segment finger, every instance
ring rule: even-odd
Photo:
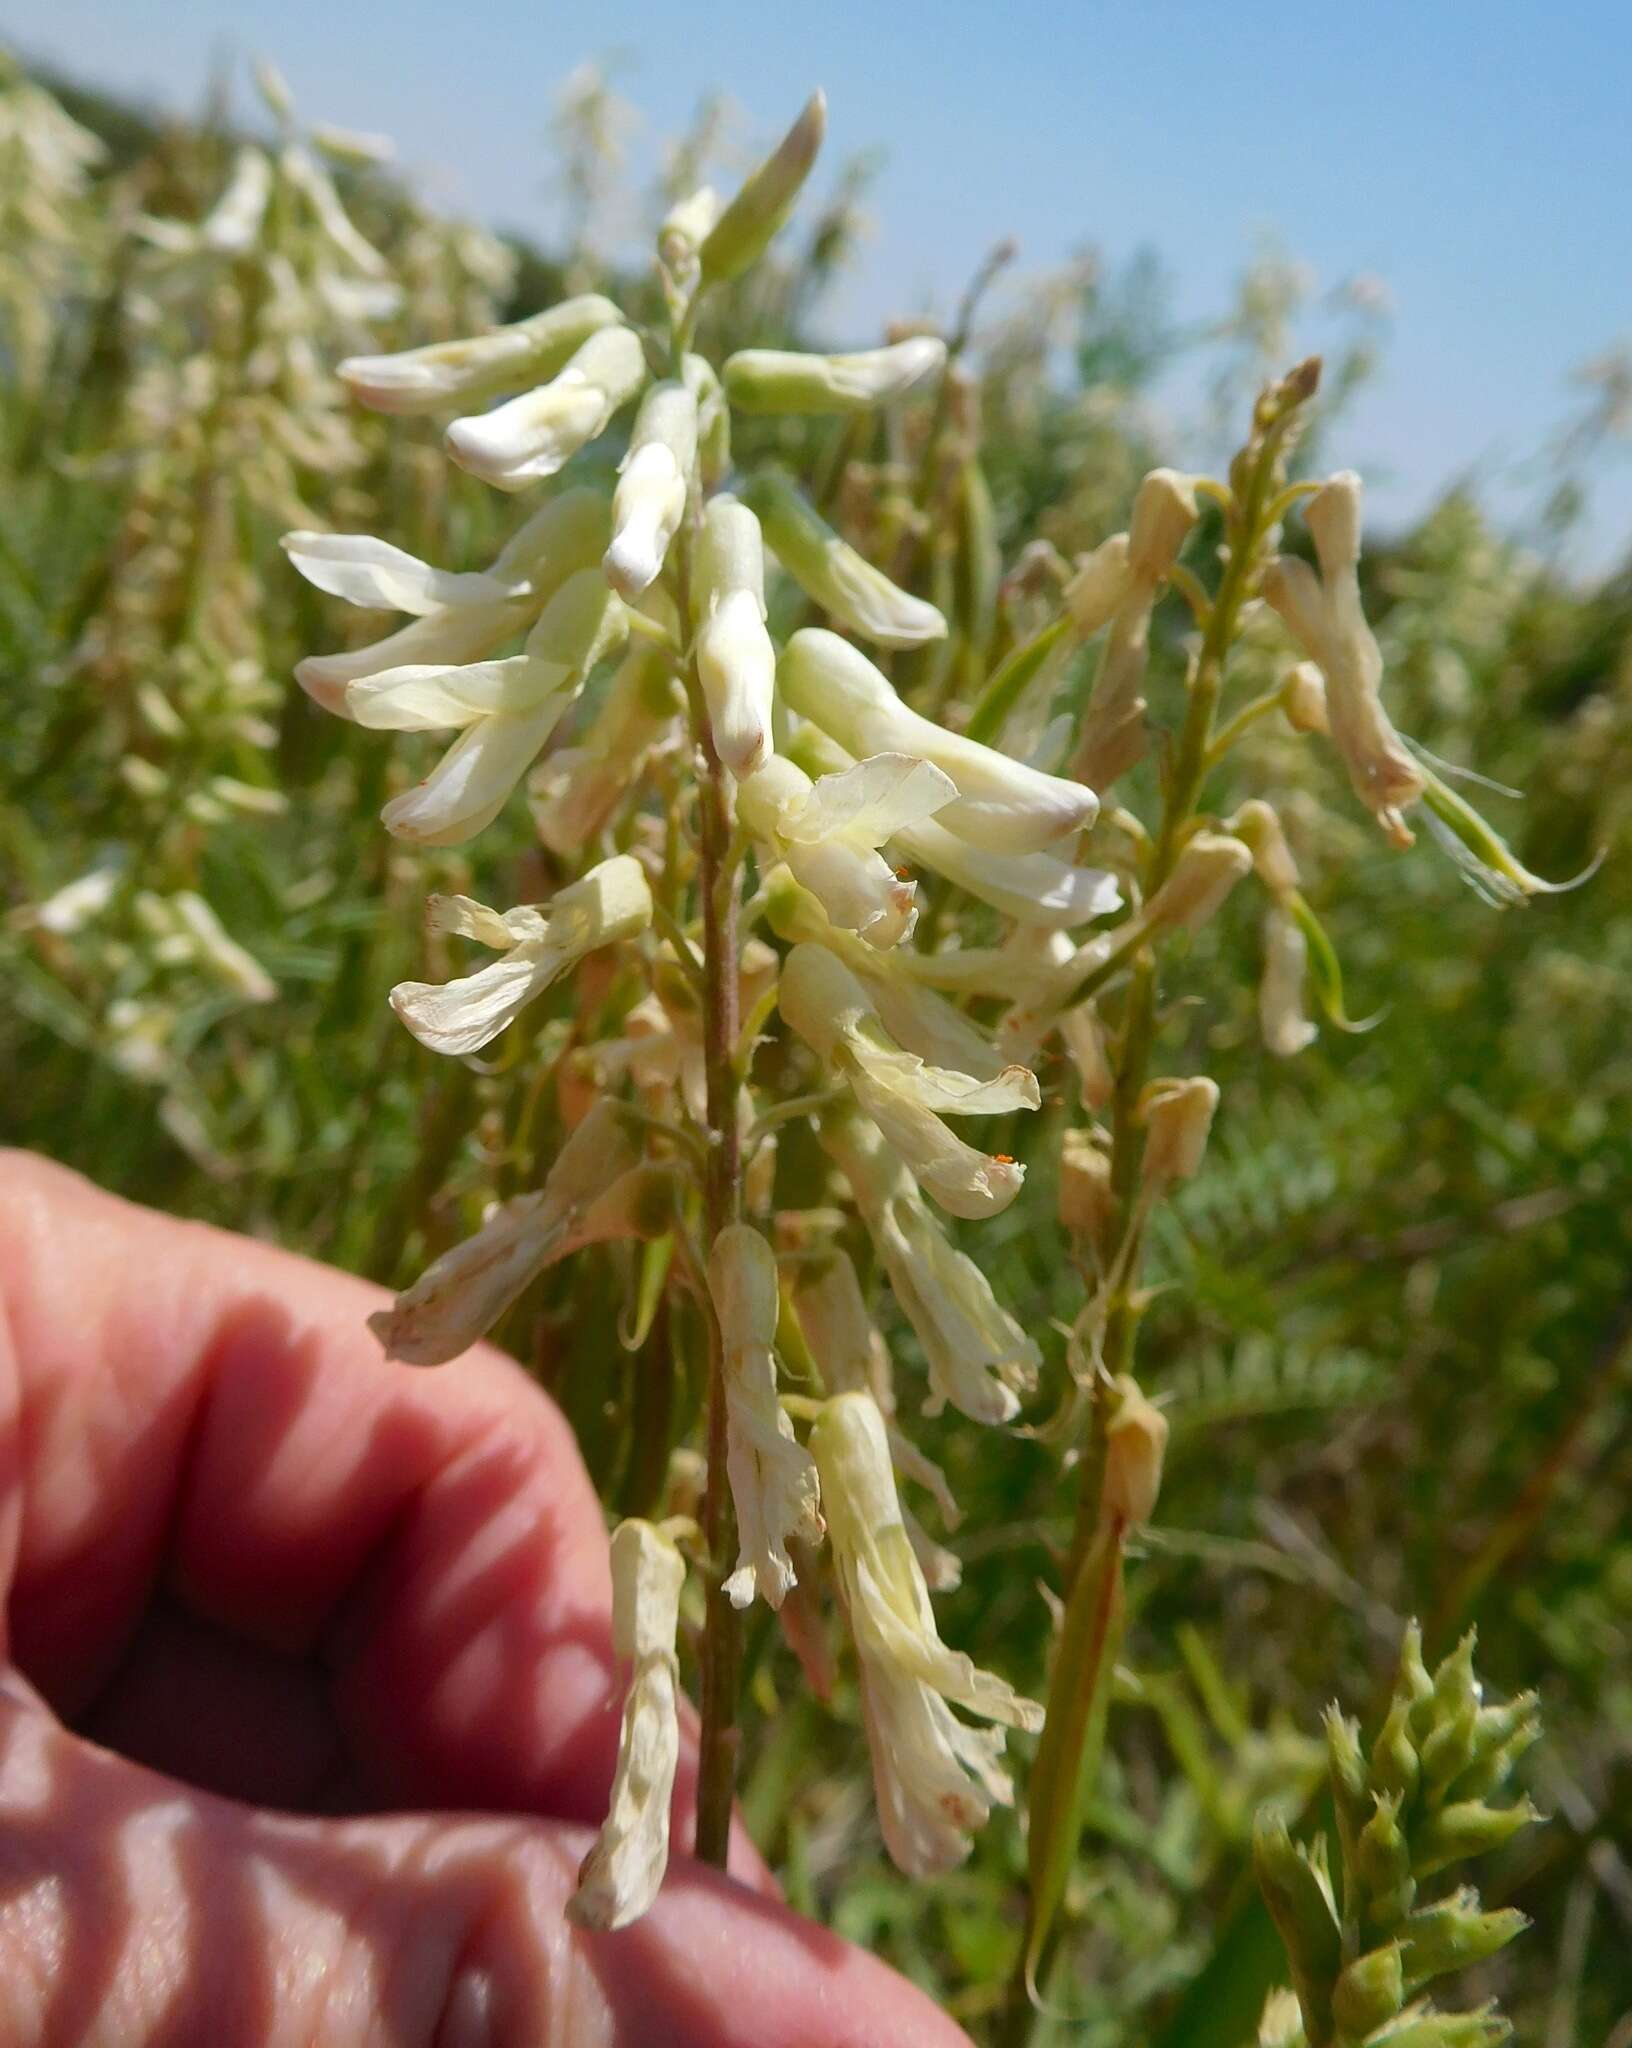
[[[562,1416],[516,1366],[486,1346],[433,1373],[387,1363],[364,1324],[380,1290],[260,1244],[136,1209],[47,1164],[12,1154],[0,1183],[0,1383],[0,1561],[12,1655],[61,1713],[82,1718],[142,1672],[143,1621],[159,1588],[188,1615],[279,1660],[320,1660],[349,1766],[371,1803],[453,1804],[600,1818],[615,1756],[621,1692],[610,1649],[608,1556],[601,1511]],[[687,1810],[693,1772],[686,1761],[677,1800]],[[173,1672],[161,1698],[188,1696]],[[234,1788],[274,1797],[257,1781]]]
[[[285,2048],[546,2048],[813,2048],[952,2048],[966,2038],[902,1979],[841,1941],[715,1874],[684,1862],[672,1867],[657,1905],[642,1923],[613,1935],[581,1935],[562,1916],[589,1834],[568,1824],[413,1816],[339,1822],[272,1816],[189,1792],[68,1735],[37,1710],[0,1707],[0,2037],[19,2048]]]

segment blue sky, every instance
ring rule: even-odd
[[[306,115],[388,132],[430,195],[491,220],[540,229],[549,222],[540,139],[554,87],[576,62],[617,52],[619,86],[644,115],[633,155],[647,164],[711,85],[725,89],[767,139],[815,82],[829,90],[831,158],[883,143],[889,152],[869,205],[880,226],[834,317],[858,341],[889,311],[947,302],[991,243],[1013,233],[1028,271],[1045,270],[1088,241],[1114,260],[1148,243],[1165,258],[1184,317],[1216,313],[1261,233],[1272,230],[1327,288],[1361,271],[1385,277],[1396,304],[1385,370],[1353,413],[1334,452],[1375,477],[1378,514],[1405,517],[1451,476],[1474,473],[1510,512],[1535,499],[1520,470],[1566,413],[1571,367],[1632,333],[1632,8],[1619,0],[1520,5],[1514,0],[1352,0],[1350,5],[999,0],[883,5],[844,0],[550,6],[529,0],[0,0],[0,33],[20,48],[167,106],[196,106],[213,61],[263,51],[281,64]],[[1632,450],[1605,451],[1593,496],[1588,552],[1605,563],[1632,544]]]

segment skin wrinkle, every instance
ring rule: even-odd
[[[247,1242],[130,1210],[57,1169],[10,1156],[0,1165],[0,1564],[12,1561],[11,1616],[72,1570],[101,1575],[96,1597],[29,1620],[35,1668],[0,1665],[0,2042],[18,2048],[607,2048],[947,2048],[964,2037],[897,1977],[779,1906],[677,1853],[655,1908],[637,1927],[608,1937],[581,1936],[562,1914],[593,1829],[556,1820],[417,1811],[338,1820],[242,1803],[247,1796],[307,1805],[316,1786],[351,1796],[322,1747],[347,1714],[307,1715],[326,1690],[371,1708],[353,1739],[389,1752],[362,1803],[442,1804],[456,1784],[523,1815],[603,1808],[623,1691],[611,1674],[604,1525],[563,1421],[515,1367],[487,1352],[431,1374],[386,1364],[358,1325],[378,1292]],[[167,1776],[61,1726],[30,1675],[71,1691],[102,1664],[117,1670],[90,1715],[97,1734],[132,1749],[168,1742]],[[6,1403],[43,1389],[35,1422],[5,1443]],[[155,1434],[141,1400],[145,1369],[165,1425]],[[298,1723],[316,1747],[291,1763]],[[236,1797],[197,1788],[206,1770]],[[152,1570],[161,1530],[172,1553]]]

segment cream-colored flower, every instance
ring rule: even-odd
[[[982,1079],[994,1079],[1009,1063],[999,1052],[990,1035],[921,978],[915,968],[920,957],[904,946],[881,951],[831,921],[820,901],[784,865],[771,869],[764,878],[767,918],[776,935],[791,944],[807,940],[824,946],[838,957],[863,984],[887,1032],[900,1045],[931,1063]]]
[[[942,1468],[920,1450],[896,1424],[896,1401],[888,1348],[868,1313],[853,1262],[843,1250],[831,1244],[801,1255],[794,1264],[791,1303],[800,1329],[828,1393],[860,1392],[870,1394],[885,1418],[895,1471],[930,1493],[948,1529],[956,1529],[962,1517]],[[925,1563],[925,1552],[909,1516],[908,1532],[921,1563]]]
[[[779,1283],[774,1255],[763,1236],[750,1225],[736,1224],[717,1235],[708,1262],[708,1285],[720,1330],[727,1409],[727,1469],[738,1522],[739,1560],[723,1589],[736,1607],[747,1607],[757,1592],[776,1609],[798,1581],[787,1546],[790,1536],[814,1541],[823,1533],[816,1468],[809,1453],[798,1442],[777,1394],[773,1348],[778,1317]]]
[[[613,1644],[616,1654],[631,1665],[607,1821],[579,1868],[577,1888],[565,1910],[576,1925],[612,1931],[637,1921],[655,1901],[667,1866],[671,1799],[679,1752],[678,1667],[675,1646],[686,1564],[671,1538],[648,1521],[633,1519],[622,1521],[611,1538]]]
[[[1226,834],[1203,830],[1194,833],[1181,848],[1168,879],[1149,899],[1138,916],[1144,934],[1163,929],[1182,929],[1194,933],[1210,920],[1237,883],[1253,867],[1253,851],[1241,841]]]
[[[494,819],[599,662],[619,650],[628,636],[628,611],[597,572],[585,570],[569,578],[546,603],[518,656],[451,667],[427,665],[398,666],[347,684],[346,707],[357,723],[376,729],[419,731],[462,729],[460,738],[425,779],[383,807],[382,820],[393,834],[427,845],[454,845],[470,839]]]
[[[946,620],[934,606],[900,589],[830,528],[786,475],[772,470],[757,477],[745,488],[744,497],[761,521],[765,541],[780,564],[813,601],[841,625],[887,648],[909,648],[946,637]]]
[[[856,1645],[881,1827],[892,1858],[908,1875],[926,1875],[955,1866],[968,1853],[970,1833],[985,1822],[994,1803],[1008,1803],[1013,1793],[1001,1766],[1002,1736],[995,1731],[972,1729],[952,1715],[950,1702],[993,1722],[1034,1730],[1042,1727],[1042,1708],[940,1641],[923,1576],[903,1525],[890,1464],[884,1419],[869,1395],[853,1391],[827,1402],[812,1430],[838,1583]]]
[[[501,490],[515,491],[555,474],[576,452],[603,432],[617,411],[639,391],[648,374],[641,340],[626,326],[610,325],[597,328],[577,347],[564,367],[549,381],[485,413],[468,415],[450,423],[443,440],[453,462]]]
[[[1320,575],[1297,557],[1276,557],[1263,575],[1262,594],[1325,678],[1327,712],[1333,741],[1346,764],[1353,789],[1397,847],[1413,842],[1404,814],[1423,794],[1424,778],[1381,704],[1382,656],[1362,609],[1359,588],[1361,481],[1354,472],[1339,472],[1305,503],[1304,517],[1316,547]]]
[[[890,948],[910,934],[915,921],[914,884],[899,875],[877,850],[904,827],[929,816],[956,796],[952,782],[929,763],[903,755],[886,753],[814,782],[790,760],[774,754],[738,787],[738,814],[743,822],[821,903],[833,925],[862,934],[875,948]]]
[[[625,599],[635,599],[657,579],[674,536],[683,520],[697,452],[698,412],[695,394],[682,381],[665,381],[651,385],[641,403],[613,501],[613,533],[603,562],[608,581]]]
[[[611,1195],[623,1177],[639,1170],[639,1154],[624,1117],[614,1104],[599,1103],[565,1142],[540,1189],[496,1206],[476,1234],[442,1254],[392,1305],[369,1319],[389,1358],[426,1366],[448,1362],[476,1343],[546,1267],[599,1237],[624,1234],[621,1197],[613,1206],[617,1216],[595,1217],[596,1205]]]
[[[1000,854],[975,846],[930,815],[900,827],[891,844],[898,856],[948,879],[979,900],[1024,924],[1066,929],[1108,914],[1122,906],[1122,894],[1115,876],[1105,869],[1076,867],[1050,853]],[[853,756],[817,727],[806,720],[788,746],[789,755],[812,776],[838,772],[853,765]]]
[[[899,1305],[922,1345],[930,1378],[925,1414],[938,1414],[947,1402],[975,1421],[1005,1423],[1019,1412],[1019,1394],[1034,1386],[1041,1359],[1040,1349],[996,1299],[989,1282],[972,1260],[952,1246],[921,1198],[911,1176],[875,1124],[852,1114],[825,1116],[818,1131],[822,1145],[846,1178]]]
[[[321,588],[368,607],[386,604],[419,612],[412,623],[383,640],[355,650],[303,659],[294,670],[301,687],[327,710],[348,716],[347,686],[396,668],[456,667],[486,658],[534,622],[547,602],[571,576],[598,563],[608,541],[609,510],[605,492],[582,486],[556,495],[517,532],[485,572],[444,572],[369,537],[294,533],[282,541],[296,569]]]
[[[951,733],[909,709],[875,665],[855,647],[825,629],[807,628],[792,635],[778,665],[778,683],[788,703],[857,758],[892,751],[928,760],[950,777],[958,789],[957,799],[937,815],[937,822],[977,847],[999,854],[1034,853],[1093,821],[1099,807],[1092,789],[1043,773],[969,739]]]
[[[1013,1159],[984,1154],[955,1136],[941,1119],[947,1115],[987,1115],[1040,1107],[1037,1078],[1024,1067],[1009,1066],[994,1076],[978,1077],[933,1065],[901,1047],[886,1031],[862,983],[831,951],[818,944],[799,944],[787,956],[779,983],[779,1008],[790,1026],[844,1081],[929,1194],[952,1214],[973,1217],[995,1214],[1011,1202],[1022,1184],[1025,1170]]]
[[[634,857],[620,854],[598,865],[543,906],[523,906],[501,914],[463,896],[431,897],[428,918],[430,928],[474,939],[500,952],[503,957],[470,975],[445,984],[403,982],[391,990],[391,1005],[421,1044],[450,1056],[472,1053],[489,1043],[522,1009],[591,951],[637,935],[651,922],[652,898],[645,872]]]
[[[727,768],[740,778],[752,774],[770,752],[776,656],[765,622],[763,544],[759,524],[749,507],[724,492],[711,499],[705,510],[695,556],[695,579],[701,620],[696,639],[696,659],[716,751]]]
[[[622,323],[622,315],[611,301],[598,295],[582,295],[519,322],[473,337],[390,354],[347,358],[338,365],[337,374],[359,401],[376,411],[396,415],[418,415],[486,399],[553,377],[593,333]]]
[[[724,387],[732,405],[744,413],[829,415],[861,412],[891,400],[945,365],[947,350],[941,339],[920,335],[879,349],[845,354],[815,354],[767,349],[745,349],[729,357],[723,367]]]

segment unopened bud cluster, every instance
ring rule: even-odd
[[[1331,1791],[1337,1824],[1339,1868],[1330,1870],[1324,1836],[1309,1847],[1294,1844],[1282,1819],[1270,1811],[1259,1816],[1254,1850],[1259,1883],[1287,1950],[1306,2048],[1459,2048],[1506,2039],[1508,2026],[1490,2006],[1468,2013],[1441,2013],[1422,1995],[1431,1982],[1493,1956],[1525,1929],[1525,1916],[1512,1909],[1486,1911],[1469,1885],[1430,1897],[1426,1883],[1451,1867],[1500,1846],[1537,1816],[1525,1798],[1506,1804],[1499,1798],[1515,1765],[1540,1733],[1534,1694],[1488,1705],[1474,1671],[1471,1633],[1431,1674],[1422,1662],[1420,1632],[1409,1627],[1387,1716],[1367,1751],[1357,1725],[1333,1705],[1326,1719]]]

